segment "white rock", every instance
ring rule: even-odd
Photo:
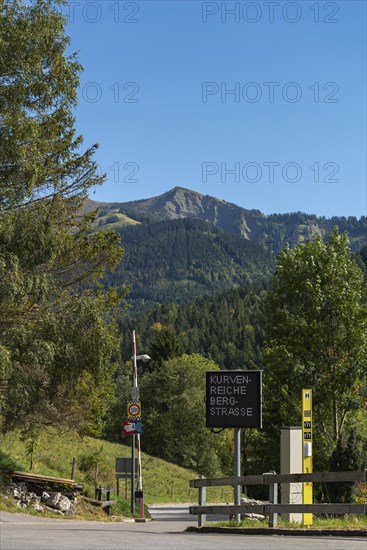
[[[45,504],[50,507],[55,509],[60,510],[63,512],[67,511],[70,509],[71,503],[69,499],[65,496],[60,493],[55,493],[46,500]]]
[[[54,508],[48,507],[50,506],[45,505],[44,509],[52,512],[57,514],[64,515],[64,513],[60,510]]]
[[[69,511],[71,507],[71,503],[69,499],[66,496],[62,495],[61,494],[57,505],[60,510],[64,512],[65,512]]]

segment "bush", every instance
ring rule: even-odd
[[[22,471],[26,470],[25,466],[21,463],[16,461],[9,455],[0,450],[0,490],[8,486],[11,480],[10,474],[14,471]]]
[[[14,459],[9,455],[0,450],[0,471],[5,471],[10,473],[14,471],[24,471],[27,469],[26,468],[23,464],[19,462]]]

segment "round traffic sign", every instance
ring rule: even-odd
[[[136,417],[140,415],[141,409],[139,404],[135,403],[130,403],[128,407],[128,412],[129,416],[134,417]]]

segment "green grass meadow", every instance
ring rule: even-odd
[[[75,470],[74,477],[75,481],[84,485],[84,494],[91,497],[95,497],[95,484],[96,467],[98,463],[97,484],[106,487],[116,487],[115,470],[115,458],[120,457],[131,457],[131,439],[127,437],[124,445],[87,437],[81,439],[72,434],[58,435],[53,431],[41,435],[33,453],[33,466],[32,471],[39,474],[62,477],[70,479],[73,459],[75,457]],[[198,498],[197,489],[190,489],[189,484],[190,479],[197,477],[196,473],[148,455],[142,452],[142,472],[144,496],[146,504],[171,503],[196,503]],[[26,442],[21,441],[19,432],[8,432],[1,440],[2,461],[6,462],[10,456],[16,463],[17,467],[25,471],[30,471],[30,458],[27,454]],[[224,489],[218,488],[209,488],[207,492],[207,502],[229,502],[232,498],[233,490],[229,487]],[[127,481],[127,488],[124,479],[119,480],[119,492],[121,497],[127,495],[130,499],[130,476]],[[142,437],[142,450],[145,442]]]

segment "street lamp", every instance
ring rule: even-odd
[[[147,362],[152,359],[151,358],[150,356],[146,354],[141,354],[143,355],[138,355],[136,356],[136,360],[142,360],[143,362]]]
[[[136,350],[136,340],[135,329],[133,332],[133,354],[132,358],[133,362],[133,366],[132,389],[131,394],[132,400],[140,401],[137,375],[137,361],[140,360],[147,363],[151,358],[146,354],[137,355]],[[138,459],[138,492],[140,503],[140,517],[144,519],[144,503],[142,483],[141,445],[140,436],[141,434],[137,433]],[[135,510],[135,491],[134,493],[135,485],[135,441],[136,437],[133,433],[131,459],[132,457],[131,474],[131,513],[134,514]]]

